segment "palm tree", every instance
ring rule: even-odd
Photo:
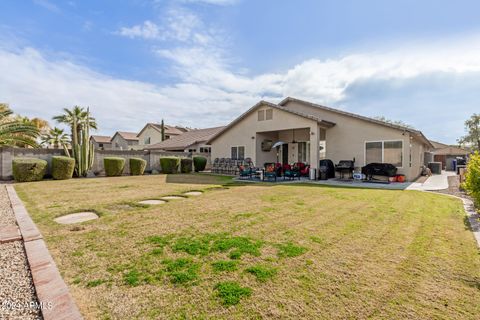
[[[0,145],[5,146],[24,146],[37,147],[38,145],[36,140],[39,135],[39,129],[35,126],[30,123],[26,123],[23,121],[16,119],[12,117],[13,113],[7,104],[3,103],[0,103]]]
[[[55,127],[52,129],[50,129],[50,131],[42,136],[42,144],[44,144],[48,146],[52,146],[57,149],[61,147],[64,149],[65,154],[69,157],[70,157],[70,153],[69,153],[67,145],[69,144],[69,140],[68,135],[63,131],[65,130]]]
[[[81,136],[83,133],[81,128],[86,121],[90,122],[88,124],[89,128],[97,129],[97,124],[95,118],[89,116],[89,111],[82,107],[78,106],[74,106],[71,110],[64,108],[64,114],[53,117],[53,119],[60,123],[68,125],[71,129],[72,140],[72,144],[76,144],[82,137]]]

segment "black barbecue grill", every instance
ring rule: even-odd
[[[377,176],[394,177],[397,173],[397,169],[394,165],[387,163],[370,163],[363,167],[362,168],[362,174],[366,175],[366,180],[370,181],[375,180],[373,176]]]
[[[344,179],[345,177],[345,175],[346,173],[349,179],[353,178],[353,173],[355,160],[342,160],[336,165],[335,166],[335,172],[339,172],[340,176],[340,179]]]

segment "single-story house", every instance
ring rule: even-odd
[[[107,136],[95,135],[91,135],[90,140],[93,144],[95,149],[104,150],[110,150],[112,147],[111,138],[113,137]]]
[[[184,152],[205,153],[211,153],[211,146],[206,144],[209,139],[226,127],[221,127],[217,127],[201,129],[196,129],[189,131],[185,132],[180,135],[172,137],[169,139],[150,146],[145,149],[151,150],[174,151]]]
[[[434,148],[431,150],[433,154],[435,162],[442,162],[442,167],[444,170],[453,171],[454,169],[454,161],[458,157],[464,158],[470,154],[469,150],[464,149],[457,146],[444,144],[439,142],[434,141],[430,141]]]
[[[148,146],[156,144],[162,142],[161,124],[151,123],[147,123],[142,130],[138,133],[137,137],[139,141],[137,149],[143,149]],[[189,128],[183,128],[185,127],[166,125],[165,123],[164,128],[165,140],[169,139],[173,137],[178,136],[190,130]]]
[[[134,150],[137,145],[139,144],[139,140],[137,136],[137,133],[133,132],[129,132],[117,131],[113,136],[111,140],[111,146],[112,150]]]
[[[356,171],[370,162],[390,163],[396,166],[399,174],[404,174],[407,180],[414,180],[421,174],[425,153],[433,147],[429,140],[418,130],[385,122],[294,98],[288,97],[278,104],[260,101],[221,130],[208,141],[212,148],[211,158],[231,158],[238,159],[251,158],[256,166],[260,167],[267,162],[293,163],[304,162],[318,170],[320,159],[329,159],[336,163],[342,160],[355,160]],[[272,144],[283,143],[280,147],[272,148]]]

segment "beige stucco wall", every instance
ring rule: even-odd
[[[319,126],[316,121],[299,116],[277,109],[273,109],[273,120],[258,121],[257,115],[257,111],[263,109],[269,109],[269,106],[260,106],[249,114],[239,122],[217,138],[211,143],[212,149],[212,159],[219,158],[229,158],[231,155],[231,147],[236,146],[245,146],[245,157],[249,157],[253,159],[256,166],[262,166],[264,162],[269,162],[276,158],[274,151],[267,152],[261,151],[261,142],[263,138],[269,136],[268,132],[285,130],[289,130],[293,128],[309,128],[305,131],[310,133],[310,139],[314,141],[311,143],[312,167],[318,167],[318,154],[316,151],[315,142],[318,147]],[[298,138],[296,133],[296,139],[300,139],[300,135]]]
[[[139,140],[139,146],[149,146],[144,143],[146,138],[150,137],[150,145],[153,144],[159,143],[162,141],[161,132],[155,129],[150,126],[149,126],[138,136]]]
[[[365,142],[369,141],[392,140],[403,140],[403,164],[402,168],[398,168],[398,173],[405,174],[408,180],[414,179],[420,174],[423,163],[423,154],[426,150],[422,143],[414,139],[410,139],[410,135],[399,130],[375,124],[370,122],[334,112],[313,107],[294,101],[290,101],[284,107],[314,116],[337,124],[333,127],[326,130],[326,158],[331,160],[336,163],[341,160],[349,160],[355,158],[355,167],[361,167],[365,165]],[[412,164],[410,168],[410,151],[412,155]]]
[[[128,140],[123,139],[120,135],[116,134],[113,138],[112,141],[111,150],[131,150],[136,148],[134,147],[138,145],[138,141]],[[118,148],[117,146],[118,144]]]

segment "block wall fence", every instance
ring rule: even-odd
[[[210,154],[198,153],[172,152],[150,151],[104,150],[95,150],[94,161],[92,171],[95,173],[104,173],[103,159],[106,157],[120,157],[126,160],[124,172],[125,175],[130,174],[129,161],[130,158],[141,158],[147,161],[146,172],[154,170],[161,171],[160,162],[160,157],[171,156],[190,158],[196,155],[207,157],[207,171],[211,166],[211,159]],[[36,158],[46,160],[48,163],[47,174],[51,174],[51,162],[53,156],[65,156],[63,149],[44,149],[22,148],[0,147],[0,180],[9,180],[13,179],[12,172],[12,160],[16,158]]]

